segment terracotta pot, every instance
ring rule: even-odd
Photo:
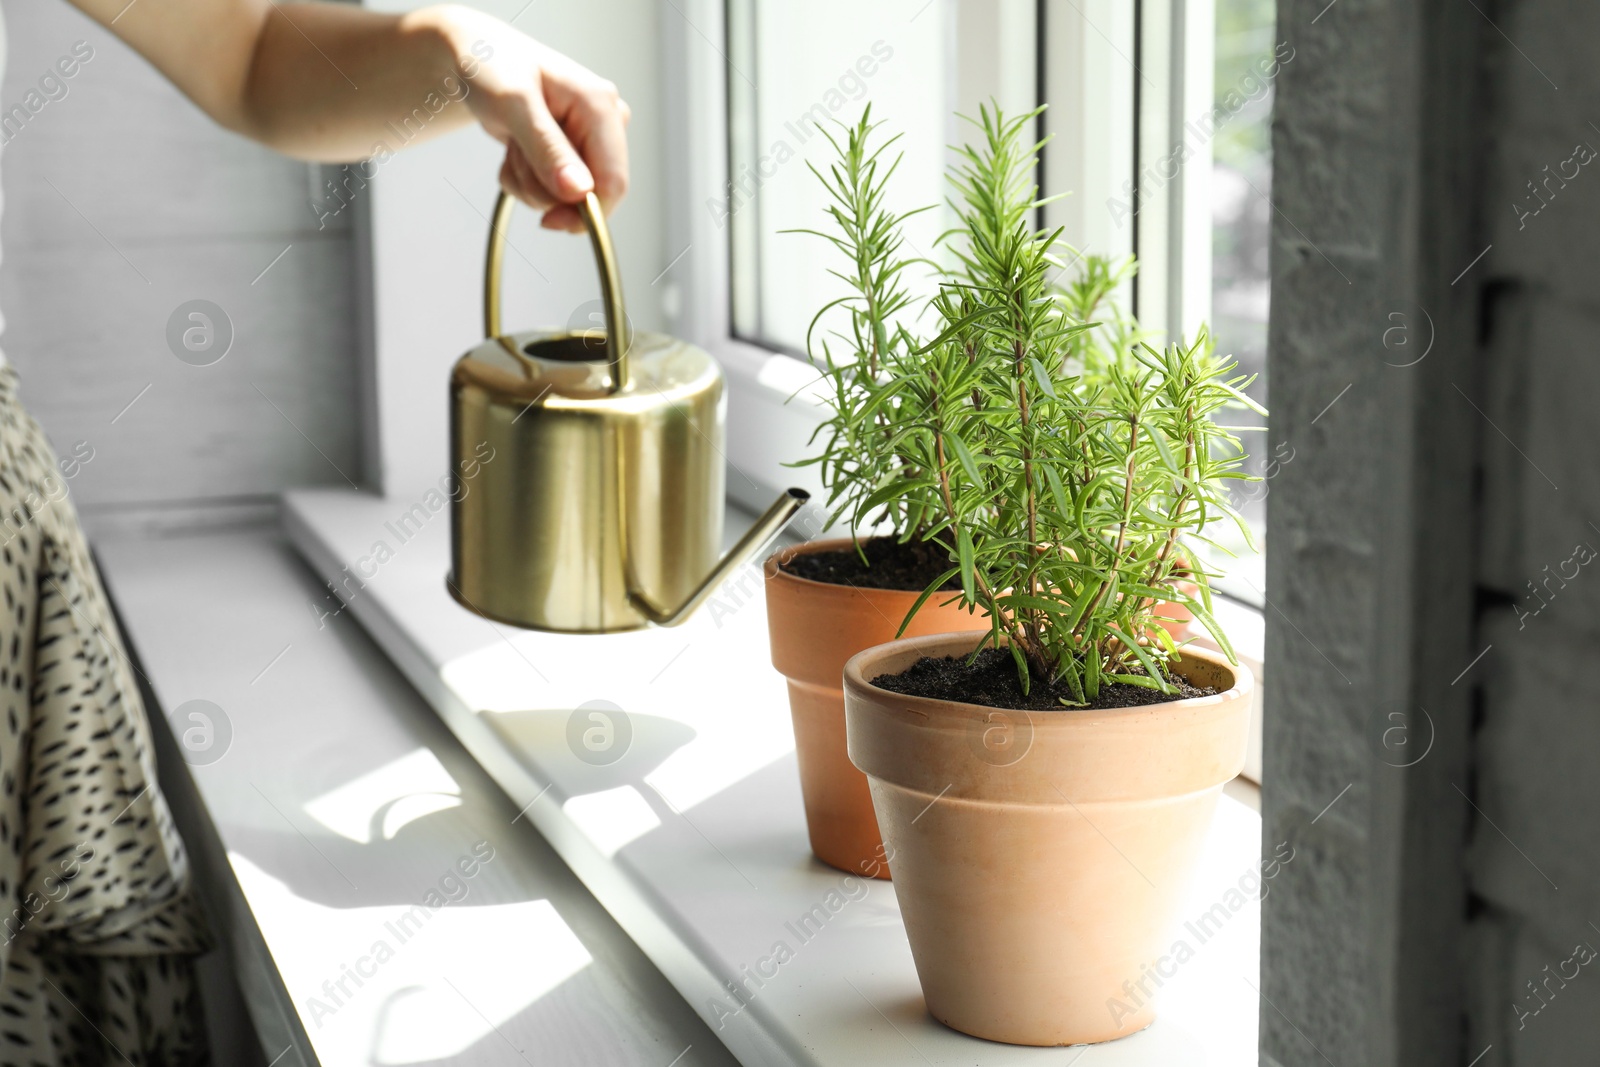
[[[778,551],[765,563],[765,587],[773,665],[787,678],[802,789],[812,850],[822,862],[858,875],[889,879],[866,777],[852,765],[847,754],[842,683],[845,662],[862,650],[890,641],[921,592],[865,588],[812,581],[784,572],[778,565],[797,554],[852,548],[849,538],[812,542]],[[911,636],[987,628],[982,619],[954,605],[942,605],[943,596],[930,597],[906,632]]]
[[[876,675],[897,673],[924,656],[965,655],[976,644],[971,633],[895,641],[852,657],[844,674],[850,757],[868,776],[925,1002],[932,1016],[957,1030],[996,1041],[1043,1046],[1096,1042],[1133,1033],[1153,1022],[1147,966],[1170,948],[1171,927],[1223,786],[1244,767],[1252,676],[1211,652],[1189,648],[1174,669],[1194,683],[1218,688],[1220,695],[1115,710],[1022,712],[894,694],[869,684]]]

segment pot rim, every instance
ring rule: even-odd
[[[866,678],[866,665],[873,660],[904,651],[916,651],[925,656],[954,654],[946,649],[952,644],[964,644],[969,653],[972,645],[989,637],[988,631],[966,631],[899,639],[861,651],[846,663],[843,677],[845,691],[887,695],[904,710],[914,712],[931,721],[998,714],[1024,714],[1037,725],[1036,716],[1058,716],[1061,724],[1083,724],[1139,718],[1167,709],[1197,709],[1225,705],[1251,696],[1255,684],[1252,672],[1242,663],[1230,663],[1225,655],[1191,644],[1180,650],[1180,659],[1189,655],[1217,664],[1233,673],[1233,686],[1210,696],[1188,697],[1131,707],[1095,709],[1030,709],[1008,708],[899,693],[875,686]]]

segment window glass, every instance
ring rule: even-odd
[[[1271,209],[1272,167],[1270,128],[1275,75],[1283,60],[1277,49],[1274,0],[1216,0],[1214,107],[1231,116],[1214,139],[1211,184],[1212,226],[1212,325],[1220,353],[1233,355],[1242,372],[1259,375],[1249,392],[1254,400],[1268,407],[1266,360],[1270,286],[1268,257]],[[1265,542],[1265,501],[1271,490],[1271,478],[1293,455],[1286,447],[1277,457],[1269,453],[1264,432],[1240,434],[1249,455],[1244,468],[1266,480],[1239,486],[1234,499],[1256,534],[1258,548]],[[1258,554],[1248,553],[1236,531],[1229,535],[1228,524],[1219,524],[1211,531],[1240,558],[1223,561],[1223,569],[1240,584],[1228,588],[1258,601],[1264,587],[1264,563]],[[1242,426],[1263,426],[1265,420],[1249,411],[1228,412],[1229,421]]]
[[[803,357],[813,315],[848,289],[829,272],[843,267],[836,250],[821,238],[785,231],[834,228],[823,213],[830,200],[807,163],[826,169],[834,154],[822,132],[856,120],[865,106],[900,139],[887,156],[903,155],[890,194],[897,210],[942,205],[907,221],[908,255],[941,258],[933,242],[949,225],[944,177],[948,145],[967,138],[953,112],[975,99],[988,99],[998,78],[981,60],[986,29],[1003,37],[1001,8],[966,0],[819,0],[806,4],[726,0],[729,122],[729,184],[705,205],[729,243],[731,327],[736,338]],[[1211,326],[1220,352],[1235,357],[1242,373],[1256,374],[1251,397],[1267,406],[1266,351],[1269,298],[1268,247],[1272,216],[1270,123],[1276,74],[1286,60],[1276,35],[1274,0],[1215,0],[1212,104],[1217,121],[1209,186],[1211,214]],[[1237,487],[1234,499],[1262,546],[1272,477],[1294,454],[1269,455],[1263,431],[1239,434],[1247,452],[1245,470],[1266,480]],[[1264,561],[1227,521],[1205,531],[1235,555],[1214,560],[1227,577],[1218,587],[1259,604],[1264,586]],[[1261,428],[1265,421],[1247,410],[1226,414],[1234,425]],[[813,335],[820,340],[846,322],[842,308]],[[1155,329],[1164,316],[1151,311],[1145,326]]]
[[[821,238],[782,231],[803,228],[832,230],[823,213],[828,197],[806,163],[826,169],[834,153],[820,129],[838,135],[838,122],[854,123],[870,102],[873,117],[901,137],[885,158],[904,153],[891,190],[892,206],[902,210],[943,202],[945,145],[951,141],[953,98],[949,41],[955,5],[945,0],[815,0],[804,4],[730,0],[727,7],[729,58],[729,186],[707,206],[720,227],[730,231],[732,319],[736,337],[796,355],[805,353],[807,329],[818,310],[843,293],[843,284],[827,272],[841,267],[838,253]],[[943,212],[930,210],[905,225],[909,254],[928,256],[943,225]]]

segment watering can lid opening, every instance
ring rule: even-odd
[[[607,365],[612,361],[605,330],[589,329],[539,338],[520,344],[521,354],[538,359],[566,363],[593,362]]]

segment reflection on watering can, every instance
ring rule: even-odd
[[[725,393],[720,369],[708,353],[680,340],[630,329],[608,230],[598,201],[590,194],[582,208],[600,269],[607,330],[500,333],[499,295],[505,235],[514,201],[502,191],[491,226],[485,280],[485,340],[460,358],[451,377],[451,445],[453,465],[489,446],[497,461],[482,468],[478,490],[452,501],[452,572],[446,584],[457,601],[483,616],[520,627],[568,633],[607,633],[682,622],[732,573],[779,533],[809,497],[803,490],[789,489],[719,562],[718,551],[723,526]]]

